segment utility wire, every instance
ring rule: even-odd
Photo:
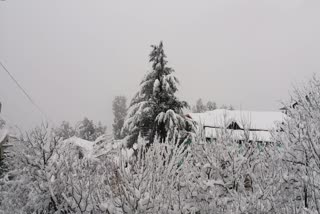
[[[52,121],[41,109],[35,102],[32,98],[26,91],[19,83],[9,71],[2,63],[0,60],[0,64],[3,69],[9,76],[19,88],[28,99],[37,109],[46,119],[47,120],[51,121],[52,123]]]

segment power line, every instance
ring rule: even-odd
[[[52,123],[52,121],[41,109],[35,102],[32,98],[27,92],[19,83],[9,71],[2,63],[0,60],[0,64],[3,69],[9,76],[19,88],[28,99],[37,109],[46,119],[51,121]]]

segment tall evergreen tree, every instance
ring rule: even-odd
[[[114,117],[113,130],[115,140],[116,139],[122,139],[124,136],[125,138],[125,133],[121,131],[123,127],[124,121],[127,114],[127,106],[126,104],[127,100],[125,96],[116,96],[113,101],[113,105],[112,105]]]
[[[160,141],[163,142],[168,137],[173,137],[175,133],[182,131],[191,130],[193,126],[190,120],[183,115],[183,109],[188,107],[187,102],[179,100],[175,95],[178,90],[177,86],[179,82],[177,78],[174,75],[174,69],[167,66],[166,54],[164,53],[162,41],[158,46],[152,46],[153,49],[149,56],[152,64],[152,69],[145,76],[140,84],[140,89],[133,98],[130,104],[129,111],[125,122],[124,129],[129,131],[128,147],[131,147],[137,140],[139,135],[144,138],[150,143],[153,143],[155,136],[158,136]]]

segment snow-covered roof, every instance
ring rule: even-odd
[[[284,122],[287,116],[284,113],[276,111],[272,112],[273,111],[252,111],[232,110],[218,109],[216,110],[210,111],[203,113],[189,113],[190,117],[199,124],[203,126],[221,128],[226,128],[233,122],[237,123],[241,129],[262,130],[272,130],[277,128],[277,124]]]
[[[74,136],[72,137],[65,140],[64,139],[64,143],[67,143],[75,145],[85,149],[89,151],[90,151],[94,148],[93,147],[94,142],[88,141]]]
[[[74,136],[74,137],[69,138],[65,140],[61,143],[62,147],[60,149],[64,150],[69,148],[72,147],[77,147],[81,149],[86,157],[91,157],[93,152],[93,148],[94,142],[88,141]]]
[[[282,112],[260,111],[252,111],[232,110],[219,109],[215,110],[202,113],[190,113],[189,116],[200,126],[204,127],[204,133],[206,138],[211,138],[216,139],[220,135],[224,133],[236,140],[242,140],[247,139],[251,141],[258,141],[271,142],[273,141],[272,132],[270,132],[274,130],[278,130],[278,124],[283,123],[286,119],[287,116]],[[236,123],[240,129],[223,129],[229,127],[232,123]]]

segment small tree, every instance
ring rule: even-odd
[[[62,121],[62,123],[59,128],[56,129],[55,132],[57,136],[64,140],[74,136],[76,133],[75,129],[71,126],[69,122],[65,121]]]
[[[95,125],[94,139],[96,140],[98,137],[106,133],[107,127],[105,126],[99,121],[97,125]]]
[[[8,175],[3,179],[4,183],[0,182],[0,190],[3,197],[0,201],[3,200],[0,209],[6,213],[17,213],[21,212],[26,213],[53,213],[65,210],[65,204],[61,195],[60,195],[62,183],[55,179],[56,175],[60,173],[61,167],[57,166],[58,157],[57,152],[57,148],[59,144],[59,140],[47,125],[43,125],[33,130],[30,134],[27,134],[26,139],[14,143],[12,148],[13,154],[12,170],[8,172]]]
[[[119,158],[118,165],[113,176],[109,181],[111,187],[112,193],[111,201],[116,209],[120,213],[191,213],[188,209],[188,204],[180,200],[178,189],[180,188],[179,184],[183,173],[181,165],[183,160],[187,158],[187,150],[173,142],[160,143],[157,139],[150,147],[146,147],[146,142],[140,142],[138,146],[138,153],[128,164],[128,158],[124,156],[123,152],[119,150]]]
[[[192,109],[194,113],[202,113],[207,111],[208,110],[206,105],[204,105],[204,104],[201,98],[197,100],[196,104]]]
[[[86,116],[83,120],[78,123],[77,132],[79,133],[77,133],[80,138],[87,140],[94,140],[93,137],[95,130],[93,121],[88,119]]]
[[[140,135],[147,140],[149,144],[153,142],[156,135],[159,137],[161,142],[164,142],[167,137],[172,137],[176,131],[186,131],[191,124],[183,114],[183,109],[188,107],[187,102],[179,100],[175,95],[178,90],[177,86],[178,84],[178,80],[174,75],[174,70],[167,66],[166,54],[164,53],[162,41],[158,46],[154,45],[149,60],[152,64],[152,70],[146,74],[140,85],[141,88],[131,101],[128,114],[125,123],[124,128],[129,131],[128,147],[131,147],[137,140],[139,135]]]
[[[85,117],[84,119],[77,124],[76,133],[77,136],[81,138],[89,141],[93,141],[106,132],[107,127],[102,125],[100,121],[98,124],[99,125],[95,125],[93,121],[94,120],[89,120],[89,119]]]
[[[208,101],[206,105],[207,112],[208,111],[212,111],[216,109],[217,109],[217,107],[216,103],[212,101]]]
[[[292,98],[297,104],[292,107],[288,108],[287,112],[288,118],[283,127],[283,134],[281,135],[279,140],[284,143],[286,151],[284,161],[287,170],[284,177],[287,187],[287,194],[297,210],[308,210],[312,213],[315,212],[320,213],[320,146],[320,92],[320,81],[315,75],[312,80],[307,85],[295,89]]]
[[[181,197],[189,201],[190,206],[194,206],[198,213],[283,213],[281,201],[278,199],[282,197],[279,190],[281,183],[281,153],[278,146],[271,146],[265,143],[250,139],[246,130],[241,136],[242,140],[241,143],[234,138],[234,134],[226,129],[219,129],[214,143],[199,139],[190,145],[190,154],[191,158],[184,162],[183,166],[185,178],[181,179],[184,183],[181,192]]]
[[[225,105],[223,105],[219,108],[229,110],[234,110],[234,107],[231,105],[228,106],[224,104]]]
[[[123,127],[125,118],[127,114],[127,109],[126,102],[127,100],[125,96],[116,96],[113,101],[113,107],[112,105],[114,117],[113,130],[115,140],[116,139],[122,139],[124,136],[125,138],[125,133],[121,131]]]

